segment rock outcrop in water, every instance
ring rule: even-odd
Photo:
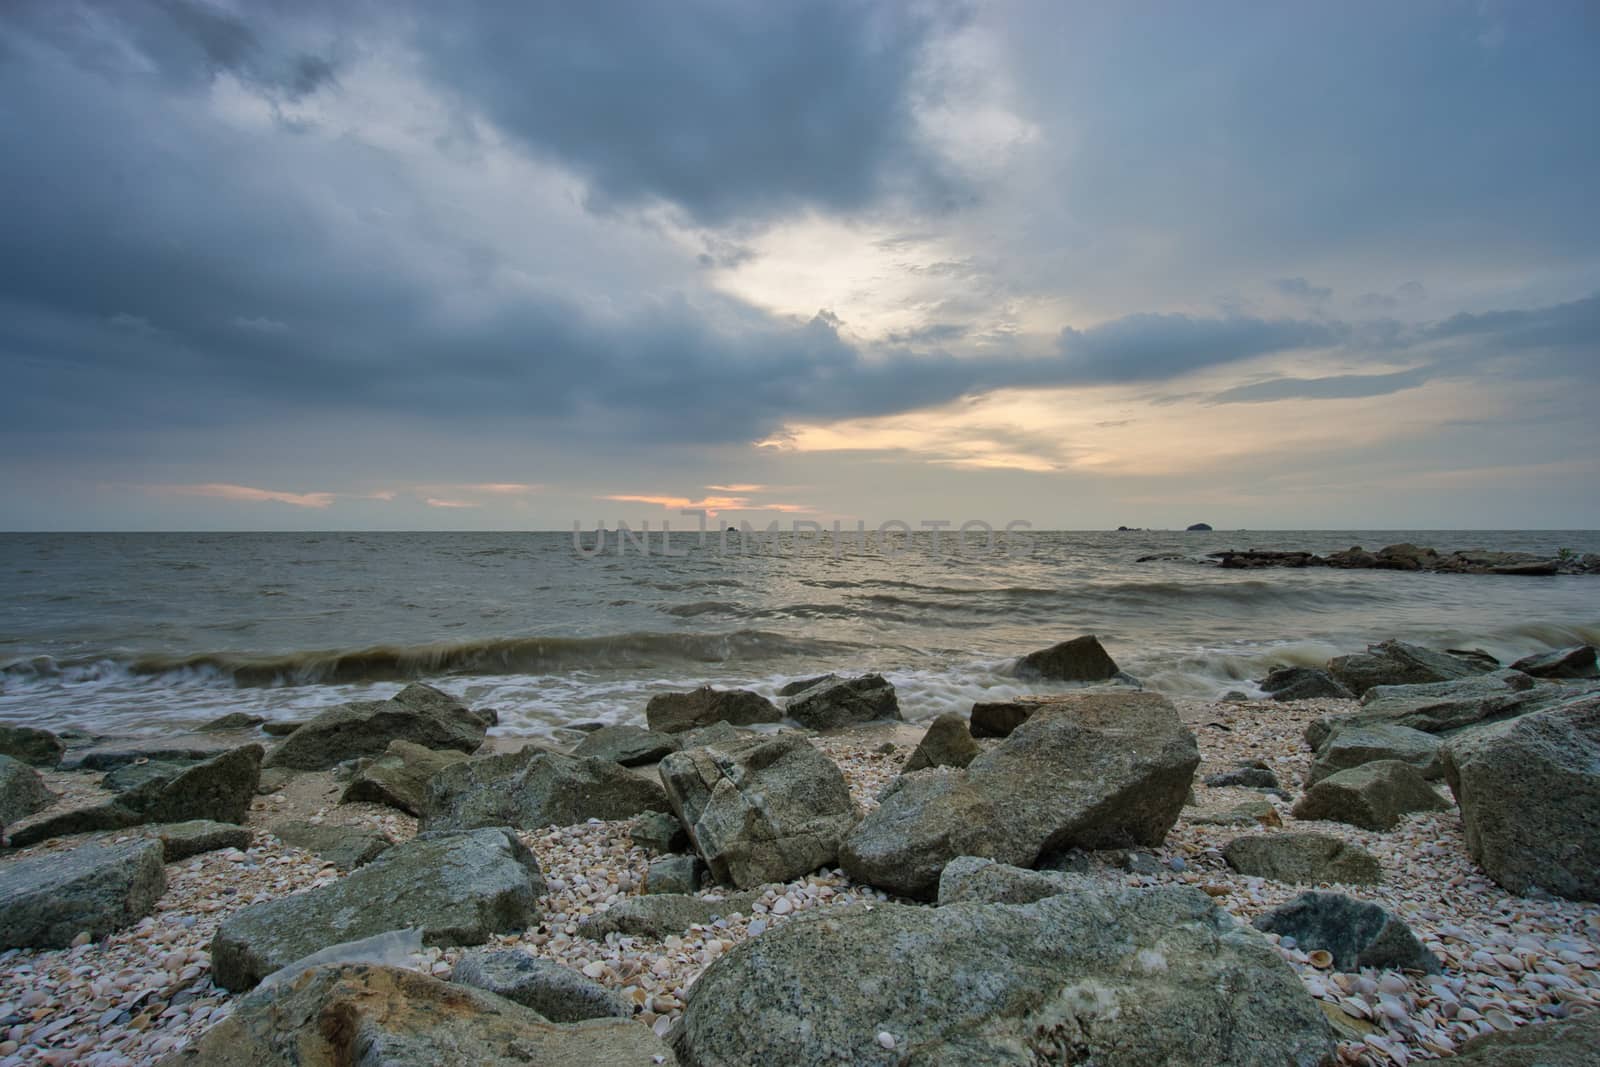
[[[381,756],[392,741],[402,740],[433,749],[450,749],[470,753],[480,747],[491,721],[442,691],[421,683],[411,683],[389,700],[352,702],[326,710],[292,732],[267,761],[267,766],[304,770],[324,770],[351,758]]]
[[[1225,569],[1248,569],[1325,567],[1341,569],[1366,569],[1466,574],[1549,576],[1560,574],[1600,574],[1600,554],[1541,556],[1529,553],[1469,550],[1443,554],[1434,549],[1403,543],[1368,552],[1358,546],[1324,556],[1306,551],[1281,551],[1258,549],[1218,551],[1207,556]]]
[[[828,677],[789,698],[785,708],[787,716],[809,729],[825,730],[879,720],[902,720],[894,687],[880,674],[870,674],[852,679]]]
[[[1093,682],[1108,681],[1118,676],[1119,668],[1093,634],[1078,637],[1023,656],[1015,665],[1018,676],[1070,682]]]
[[[780,722],[783,713],[768,699],[748,690],[717,690],[707,685],[689,692],[662,693],[652,697],[646,706],[646,717],[650,730],[670,734],[724,722],[734,726]]]

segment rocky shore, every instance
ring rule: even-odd
[[[1081,638],[1020,658],[1018,675],[1083,682],[1082,691],[986,704],[924,723],[881,676],[808,678],[772,702],[754,693],[705,689],[657,696],[636,725],[575,729],[564,747],[488,735],[496,717],[424,684],[324,712],[283,736],[236,716],[192,734],[127,741],[0,727],[0,823],[11,846],[0,857],[0,1064],[565,1062],[690,1064],[970,1062],[1399,1063],[1450,1056],[1469,1064],[1585,1063],[1600,1033],[1600,688],[1591,647],[1501,666],[1481,654],[1385,642],[1317,669],[1287,668],[1260,680],[1268,700],[1170,701],[1123,676],[1097,640]]]
[[[1370,552],[1360,546],[1323,555],[1305,551],[1245,550],[1224,550],[1207,554],[1206,559],[1225,569],[1300,568],[1327,568],[1353,570],[1387,570],[1437,573],[1521,576],[1552,576],[1560,574],[1600,574],[1600,553],[1577,554],[1564,550],[1552,557],[1520,552],[1469,550],[1441,553],[1435,548],[1400,542]],[[1140,557],[1137,562],[1186,561],[1191,558],[1174,552]]]

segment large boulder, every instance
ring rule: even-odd
[[[1023,656],[1017,662],[1015,669],[1020,676],[1062,681],[1089,682],[1106,681],[1117,677],[1119,668],[1094,635],[1084,635]]]
[[[242,909],[224,920],[211,945],[213,976],[218,984],[234,992],[251,988],[270,973],[326,947],[398,929],[421,928],[424,942],[434,945],[472,945],[484,943],[491,934],[523,930],[540,919],[538,900],[546,890],[537,861],[508,828],[491,828],[459,833],[423,833],[337,881]]]
[[[0,867],[0,950],[16,948],[64,949],[83,931],[98,939],[151,913],[165,888],[162,845],[154,840],[143,840],[112,846],[85,844],[69,851],[36,856]]]
[[[1323,1014],[1271,946],[1192,889],[1084,890],[1023,905],[960,903],[934,909],[894,904],[850,907],[806,915],[742,943],[711,964],[693,986],[673,1045],[683,1062],[702,1067],[767,1064],[807,1067],[830,1065],[1081,1063],[1112,1067],[1146,1067],[1151,1064],[1314,1065],[1331,1062],[1332,1038]]]
[[[1361,710],[1352,713],[1319,718],[1307,727],[1305,738],[1313,749],[1319,748],[1336,727],[1388,725],[1442,734],[1482,723],[1512,718],[1551,701],[1553,687],[1537,686],[1533,678],[1519,671],[1507,670],[1448,682],[1374,687],[1364,696]]]
[[[511,826],[521,830],[570,825],[591,819],[624,820],[647,810],[668,811],[668,800],[660,784],[606,759],[581,759],[559,753],[530,748],[520,752],[464,761],[441,770],[430,779],[423,825],[429,829],[468,829],[487,826]]]
[[[952,712],[939,715],[931,723],[902,770],[909,772],[939,766],[966,767],[981,751],[969,730],[966,720],[957,713]]]
[[[1600,1047],[1600,1011],[1591,1010],[1574,1018],[1519,1026],[1513,1030],[1482,1035],[1464,1043],[1449,1061],[1457,1067],[1593,1067],[1596,1049]]]
[[[830,679],[822,681],[789,699],[785,709],[788,717],[811,729],[824,730],[877,720],[902,720],[894,686],[879,674],[869,674],[851,679]]]
[[[606,759],[627,766],[639,766],[657,763],[663,757],[679,748],[679,742],[673,735],[630,725],[612,725],[603,727],[588,734],[573,750],[574,756]]]
[[[1223,848],[1225,862],[1241,874],[1292,884],[1339,883],[1361,885],[1377,884],[1383,875],[1378,860],[1364,849],[1333,836],[1313,833],[1283,833],[1236,838]]]
[[[488,720],[444,692],[421,683],[412,683],[388,700],[351,702],[323,711],[291,733],[267,761],[267,766],[319,771],[355,757],[380,757],[392,741],[404,740],[432,749],[449,749],[469,753],[478,748],[487,733]]]
[[[1404,921],[1377,905],[1334,892],[1308,892],[1254,919],[1255,928],[1293,938],[1301,950],[1323,950],[1331,953],[1334,969],[1352,973],[1362,968],[1421,970],[1428,973],[1440,973],[1441,967],[1437,958],[1420,944]]]
[[[705,686],[689,692],[662,693],[652,697],[645,708],[649,730],[671,734],[724,721],[735,726],[782,721],[782,712],[767,698],[746,690],[720,690]]]
[[[427,1067],[444,1064],[501,1067],[540,1064],[671,1065],[670,1050],[646,1027],[630,1020],[611,1018],[564,1024],[549,1021],[535,1011],[483,990],[394,967],[351,964],[314,967],[286,982],[253,993],[240,1000],[232,1013],[193,1043],[162,1061],[161,1067],[275,1067],[290,1063],[303,1067]]]
[[[38,728],[0,723],[0,755],[8,756],[33,766],[51,769],[59,764],[65,752],[65,745],[53,732]]]
[[[1427,779],[1441,779],[1443,770],[1440,760],[1441,738],[1433,734],[1394,724],[1378,723],[1366,726],[1338,724],[1318,749],[1308,774],[1308,784],[1313,784],[1335,773],[1375,761],[1398,760],[1412,765]]]
[[[1343,686],[1359,696],[1375,686],[1435,683],[1468,677],[1483,671],[1480,664],[1395,639],[1368,647],[1366,652],[1337,657],[1328,662],[1328,672]]]
[[[659,771],[671,807],[688,832],[690,840],[717,880],[742,888],[788,880],[835,863],[840,844],[859,816],[840,768],[803,737],[791,734],[772,737],[752,737],[733,743],[680,751],[661,760]]]
[[[1600,672],[1597,668],[1597,651],[1594,646],[1580,645],[1529,656],[1514,662],[1511,668],[1535,677],[1557,679],[1592,679],[1600,676]]]
[[[1467,846],[1476,863],[1496,882],[1520,895],[1535,886],[1571,899],[1600,901],[1600,695],[1590,695],[1559,706],[1455,736],[1444,748],[1445,775],[1460,807]]]
[[[536,1011],[551,1022],[569,1023],[598,1018],[632,1018],[632,1005],[619,994],[586,977],[578,971],[516,949],[479,949],[466,953],[451,971],[452,981],[487,991]]]
[[[957,856],[970,855],[1030,868],[1046,855],[1072,848],[1088,849],[1160,844],[1177,819],[1200,758],[1195,741],[1170,702],[1156,693],[1130,692],[1061,695],[1044,704],[1002,743],[974,759],[965,771],[931,770],[900,776],[880,798],[880,804],[851,833],[839,855],[842,866],[856,879],[905,896],[930,898],[945,865]]]
[[[1295,819],[1336,821],[1374,831],[1392,830],[1406,814],[1421,811],[1447,810],[1451,805],[1429,786],[1420,773],[1408,763],[1396,760],[1384,760],[1365,764],[1329,775],[1310,787],[1291,810]]]
[[[1292,666],[1276,668],[1258,683],[1261,689],[1270,695],[1273,700],[1282,702],[1318,698],[1354,699],[1356,695],[1325,669]]]
[[[340,803],[361,802],[379,803],[419,816],[425,811],[428,795],[428,781],[440,770],[469,758],[461,751],[432,749],[403,740],[391,741],[383,754],[360,769],[340,797]]]
[[[244,823],[259,779],[263,750],[259,744],[248,744],[186,767],[171,776],[164,774],[146,780],[102,804],[69,810],[26,824],[10,836],[11,844],[20,847],[67,834],[120,829],[146,823],[167,823],[197,820]]]
[[[25,762],[0,754],[0,831],[13,822],[44,810],[57,800],[56,795],[47,788],[41,775]]]

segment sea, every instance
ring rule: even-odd
[[[1223,570],[1207,554],[1226,549],[1334,550],[1408,542],[1440,549],[1600,553],[1600,531],[1368,531],[1038,532],[890,535],[675,536],[668,544],[595,539],[592,529],[579,539],[571,532],[93,533],[0,534],[0,721],[101,734],[137,734],[180,729],[235,711],[294,721],[340,701],[386,697],[410,680],[423,680],[499,714],[498,734],[563,737],[574,723],[640,723],[651,694],[709,684],[773,693],[788,681],[825,673],[881,672],[895,684],[905,718],[916,722],[981,701],[1067,687],[1014,677],[1017,656],[1083,634],[1095,634],[1125,672],[1174,698],[1260,693],[1254,683],[1276,664],[1312,665],[1390,637],[1442,648],[1480,648],[1506,661],[1549,648],[1600,641],[1600,576],[1515,577],[1321,569]]]

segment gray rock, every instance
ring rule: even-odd
[[[781,721],[783,713],[769,700],[748,690],[718,690],[707,686],[688,692],[661,693],[651,698],[645,711],[649,730],[672,734],[700,726],[708,726],[721,721],[737,726]]]
[[[1044,702],[1037,698],[1023,697],[1013,701],[975,702],[970,713],[970,731],[973,737],[994,738],[1007,737],[1033,714]]]
[[[962,768],[967,766],[981,751],[969,730],[965,719],[957,713],[944,713],[934,719],[903,768],[906,773],[937,766]]]
[[[41,775],[26,763],[6,755],[0,755],[0,831],[10,824],[46,809],[59,798],[47,787]]]
[[[824,730],[878,720],[902,720],[894,687],[879,674],[869,674],[857,678],[825,680],[790,698],[785,709],[787,716],[809,729]]]
[[[31,727],[5,724],[0,724],[0,755],[6,755],[32,766],[54,769],[61,761],[65,752],[65,744],[51,731]]]
[[[102,788],[117,793],[123,793],[143,787],[150,783],[169,781],[194,765],[194,761],[153,760],[123,764],[106,773],[100,783]]]
[[[342,872],[352,871],[373,861],[394,845],[383,833],[365,827],[300,821],[289,821],[272,826],[271,831],[286,845],[311,851]]]
[[[779,688],[778,695],[782,697],[794,696],[823,682],[840,680],[838,675],[830,673],[824,675],[791,681]]]
[[[1308,784],[1314,784],[1332,774],[1375,761],[1398,760],[1414,767],[1425,779],[1436,780],[1443,776],[1443,768],[1440,759],[1441,739],[1433,734],[1389,723],[1380,723],[1366,726],[1338,724],[1317,751],[1308,776]]]
[[[257,795],[269,795],[277,792],[286,786],[296,777],[298,772],[283,768],[264,768],[259,775],[257,786]]]
[[[964,772],[938,769],[900,776],[880,798],[880,804],[849,835],[838,858],[851,877],[897,894],[925,899],[933,896],[944,866],[957,856],[972,855],[1024,867],[1034,866],[1041,856],[1075,847],[1090,849],[1160,844],[1176,821],[1200,757],[1193,736],[1182,724],[1173,705],[1156,693],[1130,692],[1071,694],[1050,699],[1001,744],[977,757]]]
[[[1460,807],[1468,850],[1480,867],[1499,884],[1521,895],[1535,886],[1567,898],[1600,901],[1600,727],[1600,695],[1590,695],[1513,720],[1456,735],[1444,748],[1445,775]]]
[[[171,863],[203,853],[231,848],[243,851],[251,845],[252,831],[240,825],[204,820],[190,820],[185,822],[151,825],[145,832],[162,844],[164,862]]]
[[[264,749],[256,743],[229,751],[190,766],[171,778],[154,778],[126,791],[108,803],[64,812],[26,825],[11,835],[12,845],[20,847],[67,834],[126,828],[144,823],[182,822],[198,819],[242,823],[248,815],[250,801],[254,796]]]
[[[1090,682],[1111,680],[1119,674],[1119,668],[1094,635],[1086,635],[1025,655],[1019,659],[1015,669],[1019,675],[1053,680]]]
[[[1365,764],[1330,775],[1309,788],[1291,811],[1295,819],[1336,821],[1375,831],[1392,830],[1406,814],[1419,811],[1447,810],[1451,805],[1432,789],[1413,766],[1397,760],[1385,760]]]
[[[1567,679],[1592,679],[1600,676],[1600,672],[1597,668],[1597,650],[1591,645],[1581,645],[1529,656],[1515,662],[1511,668],[1538,678]]]
[[[632,1007],[621,996],[575,970],[517,949],[477,949],[465,954],[452,970],[451,981],[484,990],[531,1009],[554,1023],[571,1023],[600,1018],[632,1018]]]
[[[695,925],[708,926],[721,917],[746,913],[759,897],[758,892],[731,895],[723,900],[710,900],[690,895],[658,894],[626,898],[602,912],[591,915],[580,924],[580,935],[600,942],[611,933],[660,940],[671,934],[680,934]]]
[[[1369,691],[1359,712],[1319,718],[1307,727],[1305,737],[1312,749],[1318,749],[1335,729],[1352,726],[1396,725],[1431,733],[1446,733],[1486,722],[1499,721],[1528,712],[1559,698],[1558,687],[1537,685],[1535,680],[1521,672],[1509,670],[1452,682],[1407,686],[1380,686]]]
[[[236,992],[251,988],[267,975],[322,948],[392,930],[421,927],[425,943],[432,945],[472,945],[484,943],[491,934],[519,931],[539,921],[538,901],[546,889],[537,861],[508,828],[489,828],[460,833],[423,833],[387,852],[336,882],[244,908],[224,919],[211,945],[213,976],[217,984]]]
[[[654,764],[666,755],[679,749],[679,742],[672,735],[629,725],[615,725],[604,727],[587,735],[573,750],[574,756],[606,759],[627,766]]]
[[[753,736],[769,736],[752,730],[735,727],[725,721],[719,721],[708,726],[691,728],[672,735],[679,741],[678,750],[734,743]]]
[[[1283,905],[1257,917],[1253,925],[1260,930],[1294,938],[1302,951],[1325,950],[1333,956],[1334,969],[1350,973],[1362,968],[1417,970],[1439,974],[1440,962],[1419,943],[1405,922],[1377,905],[1337,893],[1308,891]]]
[[[1325,669],[1301,667],[1282,667],[1273,670],[1258,683],[1261,689],[1271,695],[1272,700],[1289,701],[1318,698],[1355,699],[1355,694]]]
[[[1263,765],[1243,765],[1228,771],[1206,776],[1203,783],[1209,787],[1235,787],[1277,789],[1280,783],[1271,769]]]
[[[1041,872],[1014,867],[980,857],[964,856],[952,860],[941,873],[938,885],[937,903],[940,907],[960,903],[1026,904],[1086,887],[1092,887],[1093,883],[1071,874]]]
[[[250,743],[254,739],[243,733],[192,733],[142,738],[117,738],[103,740],[86,749],[72,753],[64,761],[64,766],[89,770],[107,771],[139,761],[193,763],[211,759]]]
[[[1446,649],[1446,654],[1469,663],[1487,672],[1492,672],[1501,669],[1502,665],[1498,659],[1483,649]]]
[[[718,881],[742,888],[794,878],[836,861],[840,842],[859,817],[840,768],[803,737],[791,734],[772,737],[752,737],[733,744],[690,749],[669,755],[660,763],[660,774],[671,808],[685,827],[694,846]]]
[[[1269,944],[1193,889],[1084,890],[1023,905],[960,903],[933,909],[894,904],[850,907],[805,915],[742,943],[709,966],[693,986],[673,1045],[683,1062],[703,1067],[751,1064],[830,1065],[1081,1063],[1109,1067],[1147,1067],[1152,1064],[1301,1065],[1331,1063],[1332,1037],[1321,1010]]]
[[[233,712],[218,717],[196,728],[198,732],[232,731],[250,729],[260,725],[266,721],[262,716],[239,712]]]
[[[531,748],[515,753],[468,760],[442,769],[429,780],[429,797],[422,821],[427,829],[468,829],[487,826],[508,826],[525,829],[572,825],[591,819],[622,820],[648,810],[667,811],[667,798],[660,785],[609,760],[584,759]]]
[[[289,735],[268,760],[268,766],[310,770],[327,769],[350,758],[381,756],[393,740],[406,740],[427,748],[470,753],[480,746],[488,728],[486,720],[446,693],[421,683],[411,683],[389,700],[352,702],[323,711]]]
[[[678,853],[690,848],[690,842],[681,822],[674,815],[664,812],[646,812],[636,817],[630,829],[630,836],[633,844],[657,853]]]
[[[82,931],[98,939],[151,913],[165,888],[161,844],[147,840],[111,846],[85,844],[71,850],[24,859],[0,868],[0,950],[15,948],[65,948]]]
[[[1479,664],[1401,641],[1390,640],[1368,647],[1367,652],[1333,658],[1328,665],[1328,671],[1338,682],[1359,696],[1376,686],[1436,683],[1468,677],[1483,672]]]
[[[361,802],[379,803],[419,816],[424,812],[428,798],[428,783],[434,775],[445,768],[469,758],[463,753],[455,750],[435,750],[403,740],[397,740],[390,743],[382,755],[372,760],[354,775],[340,798],[340,803]]]
[[[693,894],[699,889],[701,862],[698,857],[691,855],[668,855],[652,861],[647,870],[643,892],[649,894],[665,893],[682,895]]]
[[[1600,1011],[1591,1010],[1572,1019],[1518,1026],[1515,1030],[1482,1035],[1465,1042],[1450,1060],[1452,1067],[1594,1067],[1596,1049],[1600,1047]]]
[[[269,720],[261,724],[260,729],[269,736],[278,737],[285,737],[290,735],[306,724],[306,720]]]
[[[1280,826],[1282,821],[1275,808],[1265,797],[1253,797],[1237,803],[1202,809],[1188,816],[1187,821],[1192,825],[1235,826],[1257,825]]]
[[[1341,883],[1359,885],[1378,884],[1383,876],[1377,859],[1363,849],[1333,836],[1314,833],[1283,833],[1236,838],[1223,847],[1223,857],[1230,866],[1242,874],[1292,884]]]
[[[566,1024],[551,1023],[535,1011],[486,991],[393,967],[351,964],[314,967],[288,982],[255,992],[239,1000],[233,1012],[194,1042],[162,1062],[161,1067],[282,1067],[437,1067],[441,1065],[471,1065],[475,1067],[521,1067],[526,1064],[639,1065],[674,1062],[666,1046],[644,1026],[631,1020],[610,1018]]]

